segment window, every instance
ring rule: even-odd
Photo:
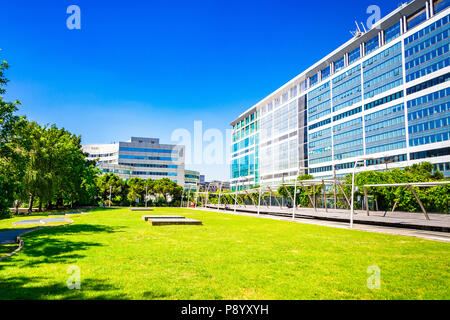
[[[321,71],[321,79],[323,80],[330,76],[330,71],[331,69],[329,65],[328,67],[327,67]]]
[[[370,108],[376,107],[389,102],[400,98],[403,97],[403,91],[399,91],[399,92],[390,95],[379,99],[367,104],[365,104],[364,109],[367,110],[372,109]]]
[[[361,55],[360,52],[360,47],[356,48],[356,49],[349,53],[349,65],[360,59]]]
[[[425,8],[424,8],[420,10],[407,18],[407,22],[408,30],[412,29],[413,28],[426,20],[426,12]]]
[[[450,4],[450,0],[435,0],[434,3],[434,12],[437,13],[441,12],[442,11],[447,8]]]
[[[335,64],[335,72],[337,72],[344,68],[345,66],[344,57],[342,57],[342,58],[336,61]]]
[[[297,86],[295,86],[290,89],[290,94],[291,98],[293,98],[297,96]]]
[[[427,81],[414,86],[407,89],[407,95],[409,95],[426,89],[445,82],[449,80],[450,78],[450,73],[446,73],[448,74],[443,75]]]
[[[315,85],[316,83],[317,85],[318,79],[318,74],[316,74],[311,77],[310,78],[310,85],[311,87]]]
[[[366,55],[372,52],[378,48],[379,46],[379,39],[378,35],[365,43],[367,44],[365,45],[366,49]]]
[[[398,23],[389,28],[385,31],[385,43],[388,43],[396,38],[400,35],[400,22],[398,22]]]

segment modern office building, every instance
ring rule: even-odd
[[[292,179],[306,171],[316,178],[342,176],[352,172],[356,160],[364,159],[364,165],[372,170],[400,167],[428,161],[446,175],[450,175],[450,142],[449,33],[450,0],[415,0],[400,7],[382,19],[369,30],[364,32],[357,31],[354,38],[346,43],[243,113],[233,121],[231,179],[232,190],[258,185],[273,184]]]
[[[185,180],[184,159],[184,146],[163,144],[160,144],[159,139],[149,138],[133,137],[128,141],[108,144],[84,145],[82,150],[88,154],[88,159],[97,159],[99,168],[105,173],[111,172],[116,174],[123,179],[129,179],[133,177],[139,177],[145,179],[156,179],[168,178],[184,187]]]
[[[214,192],[230,190],[230,182],[226,181],[222,181],[215,180],[208,182],[209,181],[205,181],[200,184],[202,190],[205,191]]]
[[[200,186],[200,173],[197,171],[189,170],[185,170],[185,182],[184,186],[185,190],[196,191],[198,191]]]

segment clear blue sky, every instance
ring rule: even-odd
[[[204,129],[215,128],[225,131],[235,117],[352,37],[348,31],[355,29],[354,20],[365,22],[370,15],[365,12],[370,5],[379,5],[382,17],[399,6],[399,0],[283,1],[234,1],[157,1],[41,0],[37,1],[3,0],[0,12],[0,58],[8,61],[11,66],[8,77],[11,81],[8,87],[7,100],[19,99],[23,105],[19,112],[42,124],[56,124],[82,136],[84,143],[105,143],[128,140],[132,136],[159,137],[162,143],[170,143],[171,132],[179,127],[192,131],[194,120],[202,120]],[[81,30],[68,30],[66,26],[66,9],[71,3],[81,7]],[[208,179],[229,179],[229,168],[225,166],[187,166],[206,174]]]

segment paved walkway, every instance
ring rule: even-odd
[[[446,242],[450,242],[450,233],[446,232],[433,231],[408,228],[360,224],[355,222],[353,226],[353,230],[365,231],[379,233],[415,237],[430,240]],[[257,215],[253,213],[243,212],[237,211],[236,214],[244,216],[255,217],[274,220],[287,221],[317,225],[346,229],[350,229],[348,222],[343,222],[327,220],[323,220],[312,218],[302,218],[298,216],[294,221],[291,217],[265,214]],[[234,211],[219,210],[220,212],[230,214],[234,214]],[[197,208],[194,210],[208,210],[217,212],[218,210],[207,209],[203,208]],[[290,209],[290,210],[292,214],[292,209]]]
[[[62,217],[55,217],[57,218],[38,219],[34,219],[18,221],[13,223],[13,225],[17,225],[36,224],[45,224],[48,222],[70,222],[70,220],[66,218]]]
[[[424,213],[393,212],[371,212],[368,217],[365,211],[357,210],[354,216],[354,223],[390,227],[408,228],[433,231],[450,232],[450,214],[439,214],[429,213],[430,220],[426,220]],[[298,208],[295,212],[296,218],[315,219],[349,223],[350,219],[350,210],[340,210],[328,209],[328,213],[323,208],[316,211],[311,208]],[[265,215],[275,215],[288,217],[292,217],[293,209],[262,206],[260,209],[260,214]],[[246,205],[248,206],[237,206],[236,210],[242,212],[257,214],[258,210],[255,206]],[[234,211],[234,206],[228,206],[228,210]],[[210,205],[211,208],[217,208],[217,205]],[[221,209],[226,208],[222,204]]]
[[[36,229],[34,228],[30,228],[26,229],[17,229],[0,232],[0,245],[9,244],[15,244],[16,242],[16,238],[22,234],[29,231]]]

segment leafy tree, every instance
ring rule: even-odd
[[[23,124],[24,118],[20,117],[15,114],[20,104],[18,101],[14,102],[7,102],[3,100],[3,94],[6,92],[5,87],[8,82],[6,78],[5,73],[9,66],[6,61],[1,61],[0,64],[0,191],[0,218],[9,216],[9,208],[12,204],[17,193],[20,192],[21,187],[19,182],[23,174],[23,163],[24,159],[17,142],[17,131]]]
[[[110,190],[111,192],[111,204],[120,204],[124,200],[123,193],[125,189],[126,184],[124,180],[123,180],[118,176],[113,173],[108,173],[101,176],[97,179],[97,185],[100,198],[103,203],[109,203]]]
[[[363,196],[363,186],[370,184],[390,184],[403,183],[422,182],[439,181],[443,179],[441,171],[433,172],[433,165],[427,161],[419,164],[415,164],[401,169],[397,168],[383,172],[365,171],[356,175],[355,182],[359,188],[359,192],[355,192],[355,196]],[[411,212],[420,211],[420,207],[411,191],[405,187],[382,187],[378,188],[368,188],[368,195],[374,197],[378,210],[392,210],[396,202],[398,210]],[[448,192],[450,187],[447,185],[430,188],[414,188],[420,200],[428,210],[442,212],[448,212],[449,208],[450,196]],[[346,177],[346,184],[351,185],[351,174]],[[351,188],[347,186],[347,193],[350,194]]]
[[[141,203],[146,200],[145,199],[146,188],[145,183],[143,179],[137,177],[133,177],[127,181],[128,189],[127,199],[133,204],[137,202]],[[135,200],[138,199],[138,201]]]

